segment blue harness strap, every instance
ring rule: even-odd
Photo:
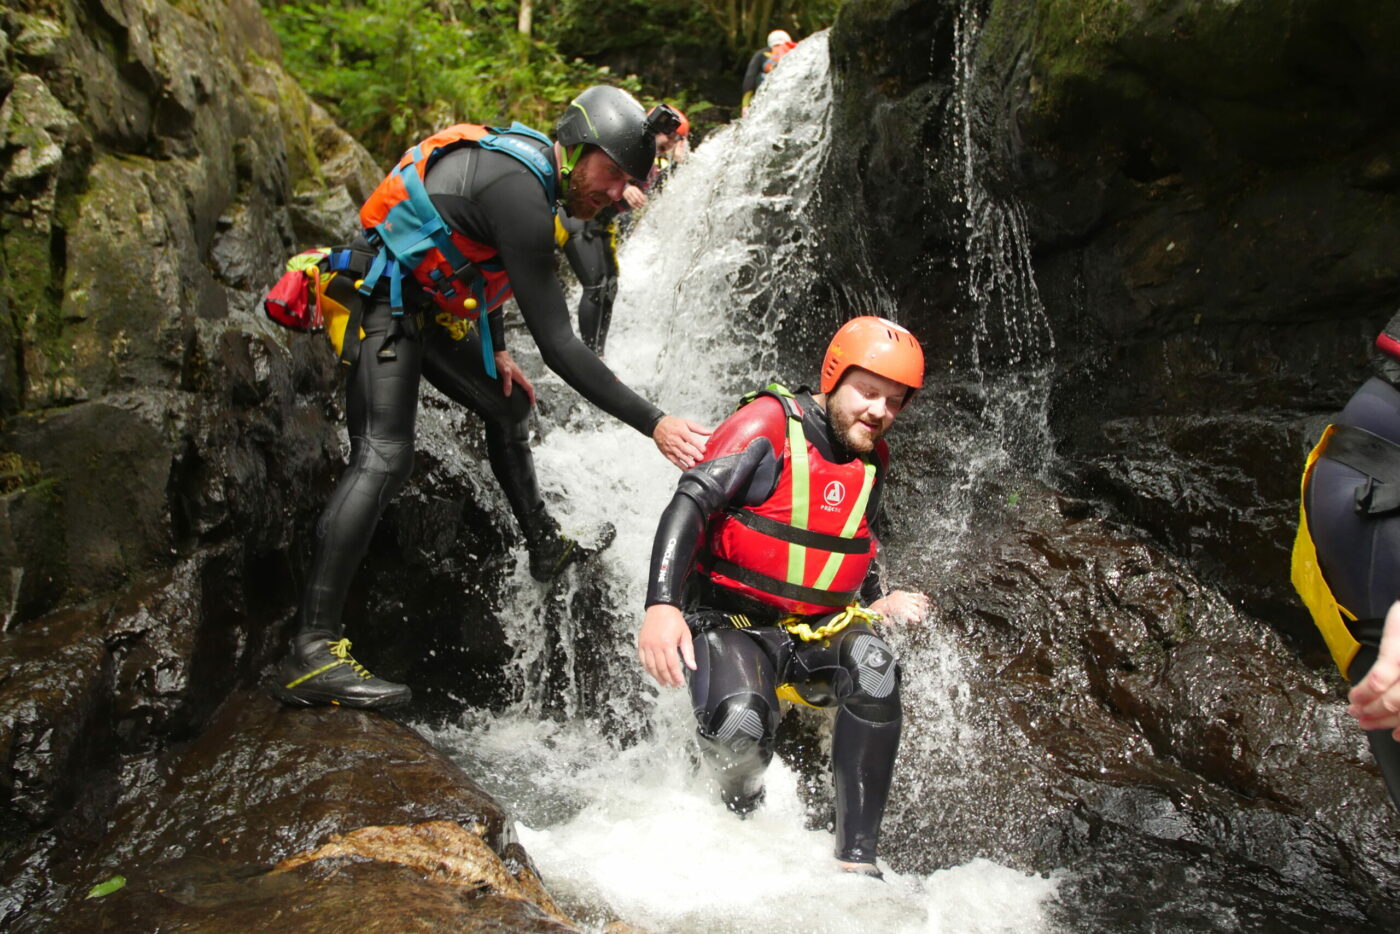
[[[381,223],[364,231],[367,241],[378,251],[358,290],[370,296],[381,278],[389,276],[391,314],[403,315],[403,278],[416,268],[430,249],[436,248],[455,272],[473,267],[451,240],[451,231],[436,209],[416,167],[422,156],[421,147],[413,146],[406,164],[392,170],[402,181],[407,197],[393,207]],[[552,211],[556,211],[557,190],[553,165],[539,149],[525,140],[550,146],[550,138],[516,121],[509,128],[490,128],[491,132],[474,144],[481,148],[501,152],[518,160],[540,182]],[[469,290],[477,301],[478,313],[468,316],[474,320],[499,301],[504,288],[487,297],[484,279],[478,272],[469,283],[434,270],[430,275],[440,294],[452,298],[461,287]],[[480,328],[485,371],[493,378],[498,378],[489,326]],[[445,147],[430,154],[424,175],[435,159],[449,150]],[[498,269],[502,266],[482,263],[482,267]]]

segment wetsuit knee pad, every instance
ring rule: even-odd
[[[838,692],[843,706],[862,719],[872,723],[890,723],[899,719],[902,712],[899,690],[902,673],[898,658],[888,645],[871,631],[860,631],[843,640],[840,650],[840,663],[849,681],[846,691]]]
[[[698,734],[705,746],[722,748],[732,755],[741,756],[758,755],[766,761],[770,757],[777,724],[777,711],[757,694],[744,693],[728,697],[711,710],[698,709],[696,713],[698,724]]]

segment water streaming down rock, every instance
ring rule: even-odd
[[[543,480],[567,523],[584,528],[605,520],[620,526],[599,580],[583,570],[546,596],[517,576],[513,631],[527,681],[519,708],[437,732],[521,816],[524,839],[559,893],[581,917],[620,916],[667,930],[1116,930],[1152,914],[1156,931],[1188,931],[1277,917],[1293,930],[1323,931],[1341,920],[1359,930],[1383,930],[1384,880],[1397,855],[1379,786],[1358,777],[1366,755],[1321,678],[1300,668],[1270,628],[1241,614],[1179,563],[1096,513],[1101,507],[1056,494],[1043,404],[1053,343],[1037,298],[1019,210],[987,194],[985,123],[972,116],[943,125],[966,143],[956,163],[971,224],[951,246],[967,269],[956,344],[925,339],[953,356],[896,429],[888,581],[932,592],[938,608],[929,625],[889,631],[905,667],[906,732],[882,852],[902,877],[875,895],[827,873],[831,838],[818,828],[828,817],[829,791],[799,775],[816,759],[807,735],[788,766],[773,767],[768,805],[751,821],[735,822],[719,805],[688,751],[692,724],[684,697],[644,683],[633,656],[651,534],[676,476],[636,433],[607,422],[546,378],[552,404],[537,454]],[[866,127],[831,125],[823,43],[816,39],[777,72],[749,118],[709,139],[640,223],[622,255],[624,279],[608,359],[622,377],[674,411],[717,420],[737,393],[776,375],[796,380],[811,369],[814,337],[846,312],[898,313],[886,296],[906,293],[858,217],[833,217],[831,158],[827,135],[850,141]],[[606,595],[587,616],[573,612],[590,588]],[[830,307],[803,303],[825,293]]]
[[[520,580],[511,612],[521,676],[532,678],[516,708],[499,716],[479,715],[434,733],[519,814],[524,841],[554,888],[576,916],[599,919],[612,915],[667,931],[819,931],[1036,931],[1051,883],[985,861],[880,886],[834,873],[826,821],[827,788],[802,789],[793,768],[774,762],[767,806],[742,823],[726,812],[691,757],[693,724],[686,695],[644,683],[633,647],[655,521],[673,492],[676,475],[644,438],[578,404],[544,434],[536,453],[542,479],[568,525],[586,528],[607,520],[619,526],[618,539],[603,557],[610,603],[602,617],[572,618],[542,611],[541,601],[569,601],[577,574],[551,597]],[[810,380],[810,361],[774,339],[818,275],[816,179],[830,139],[826,36],[805,41],[768,80],[749,116],[707,138],[642,218],[621,253],[623,279],[607,359],[621,377],[671,411],[714,423],[728,413],[737,395],[776,376],[793,382]],[[607,667],[597,694],[588,692],[578,671],[567,678],[565,704],[556,704],[537,668],[548,625],[563,626],[561,659],[576,660],[580,644],[607,642],[589,661]],[[936,694],[956,682],[956,658],[918,672]],[[866,291],[863,306],[839,311],[892,312]],[[621,722],[635,744],[599,728]],[[547,376],[541,388],[552,395],[566,390]],[[549,721],[538,715],[550,707],[566,715]],[[837,310],[819,312],[835,322]]]

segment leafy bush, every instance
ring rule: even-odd
[[[445,126],[459,122],[498,124],[518,120],[548,133],[571,97],[587,86],[606,82],[640,93],[636,77],[617,78],[578,59],[566,60],[550,42],[532,40],[516,31],[517,2],[513,0],[350,0],[346,2],[262,3],[283,45],[286,66],[305,88],[333,113],[339,123],[386,163],[395,160],[407,146]]]

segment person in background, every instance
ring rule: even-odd
[[[351,445],[350,461],[316,527],[312,561],[290,650],[277,672],[272,692],[286,704],[385,708],[409,701],[410,687],[375,677],[351,656],[341,614],[351,584],[384,509],[412,472],[420,378],[425,376],[449,396],[481,413],[486,424],[490,464],[525,535],[532,577],[548,581],[579,552],[544,507],[529,447],[527,421],[535,390],[505,346],[500,307],[512,294],[546,364],[589,401],[652,439],[662,454],[684,470],[700,459],[708,431],[693,421],[667,414],[626,387],[575,335],[554,265],[554,216],[559,203],[584,220],[619,199],[627,182],[645,179],[653,163],[655,126],[637,101],[620,89],[596,85],[575,97],[555,127],[555,141],[520,124],[501,130],[463,123],[413,146],[361,208],[362,237],[348,249],[331,251],[331,269],[349,273],[330,284],[355,282],[344,304],[354,306],[338,343],[347,366],[346,409]]]
[[[754,95],[763,81],[783,57],[794,48],[797,44],[785,30],[775,29],[768,34],[766,47],[755,52],[749,62],[742,85],[741,116],[747,115]]]
[[[836,799],[835,854],[840,870],[877,876],[877,837],[889,792],[901,729],[900,670],[896,656],[875,630],[876,621],[922,621],[930,608],[926,595],[899,590],[884,593],[876,567],[880,504],[890,457],[883,437],[923,381],[923,352],[911,332],[885,319],[865,316],[844,323],[829,344],[820,373],[820,394],[804,388],[792,392],[776,384],[753,394],[714,432],[703,461],[684,473],[654,535],[645,615],[637,640],[642,667],[662,686],[679,687],[688,682],[702,756],[715,772],[724,804],[743,817],[760,805],[780,715],[779,698],[817,707],[835,707],[831,752]]]
[[[1400,642],[1394,606],[1400,595],[1400,387],[1400,317],[1397,313],[1375,340],[1374,375],[1358,388],[1307,458],[1303,474],[1299,525],[1293,552],[1292,582],[1310,612],[1343,676],[1353,684],[1350,711],[1363,727],[1393,804],[1400,810],[1400,741],[1396,740],[1394,709],[1400,709],[1400,687],[1395,686]]]
[[[675,162],[682,161],[687,153],[686,144],[690,123],[680,111],[663,104],[653,108],[647,116],[659,127],[656,136],[656,154],[645,182],[625,185],[622,201],[603,209],[590,219],[574,218],[562,212],[556,218],[556,238],[579,282],[582,290],[577,313],[579,335],[588,347],[601,356],[604,352],[619,281],[617,247],[621,219],[647,204],[649,191],[657,191]]]

